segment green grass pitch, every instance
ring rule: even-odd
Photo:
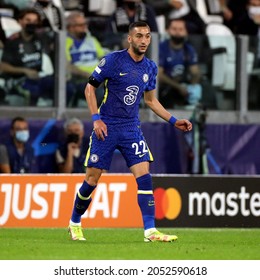
[[[0,259],[5,260],[111,260],[213,260],[260,260],[260,229],[209,229],[165,228],[160,230],[166,233],[175,234],[180,238],[175,242],[171,243],[147,243],[143,242],[143,229],[84,229],[84,234],[88,241],[83,242],[70,240],[66,229],[56,228],[51,229],[41,228],[0,228]]]

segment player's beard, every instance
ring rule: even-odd
[[[146,49],[142,51],[141,49],[140,51],[140,45],[139,47],[135,45],[132,45],[133,52],[137,55],[140,56],[140,55],[144,55],[146,51],[147,48],[144,48]]]

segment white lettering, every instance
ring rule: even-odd
[[[209,194],[205,192],[201,193],[201,194],[197,192],[193,193],[189,193],[189,215],[194,215],[194,208],[195,210],[194,202],[196,199],[197,203],[197,215],[200,216],[202,215],[203,211],[203,201],[205,201],[205,206],[206,208],[205,213],[208,217],[210,214],[210,198]]]
[[[103,211],[103,217],[105,218],[109,218],[110,216],[109,205],[107,189],[107,184],[105,183],[99,183],[96,189],[95,194],[92,201],[92,206],[89,211],[89,218],[94,218],[96,215],[97,211]]]
[[[16,218],[21,220],[26,218],[29,214],[29,213],[31,206],[31,198],[32,188],[32,184],[26,184],[24,194],[24,200],[23,207],[20,211],[19,199],[21,202],[20,185],[18,184],[14,184],[13,191],[12,211]]]
[[[3,202],[4,207],[2,215],[0,217],[0,225],[4,225],[8,220],[10,213],[11,206],[12,190],[12,184],[2,184],[1,187],[0,191],[3,192],[5,192],[5,200]]]
[[[212,211],[215,216],[224,216],[225,214],[225,195],[226,194],[217,192],[212,196],[211,203],[211,207]],[[219,208],[217,208],[217,203],[219,200]]]
[[[259,217],[260,215],[260,193],[254,193],[251,198],[250,203],[250,209],[253,215],[257,217]]]
[[[120,200],[120,194],[121,192],[125,192],[127,189],[127,184],[125,183],[111,183],[109,186],[109,191],[114,192],[113,200],[112,205],[112,215],[111,213],[112,218],[117,218],[118,216]]]
[[[38,183],[40,184],[36,184],[33,190],[32,197],[33,201],[41,207],[41,209],[37,210],[32,210],[31,213],[31,217],[34,219],[41,219],[45,217],[47,215],[48,211],[48,204],[46,200],[42,197],[41,197],[39,193],[42,192],[47,192],[48,190],[48,184],[44,183]]]
[[[238,195],[241,202],[240,205],[241,205],[240,209],[241,207],[241,212],[243,216],[248,216],[250,215],[250,211],[247,209],[246,208],[246,200],[250,198],[250,194],[246,192],[246,190],[244,186],[242,186],[239,195]]]
[[[65,183],[51,183],[50,186],[50,192],[54,192],[53,209],[52,214],[52,218],[54,219],[58,219],[59,215],[59,211],[61,199],[61,193],[67,191],[67,184]]]
[[[120,198],[121,192],[125,192],[127,189],[127,184],[125,183],[110,183],[107,187],[107,183],[100,183],[97,187],[95,193],[92,197],[92,201],[89,208],[82,217],[95,218],[97,214],[97,211],[102,211],[103,213],[103,217],[106,218],[118,218],[119,211],[120,207]],[[112,201],[110,204],[108,193],[112,191],[113,195]]]
[[[228,216],[236,216],[238,214],[239,210],[238,204],[237,204],[235,200],[239,197],[238,196],[236,193],[229,193],[226,200],[229,207],[226,212]]]
[[[52,209],[52,218],[57,220],[59,216],[59,212],[61,201],[61,193],[67,191],[67,183],[53,183],[49,184],[43,183],[39,183],[33,186],[29,183],[24,186],[20,186],[19,184],[0,184],[1,203],[2,201],[2,194],[5,193],[5,196],[3,200],[3,212],[0,217],[0,225],[4,225],[8,220],[11,214],[17,219],[20,220],[27,219],[25,218],[30,217],[33,219],[44,219],[48,215],[49,209],[53,208]],[[49,205],[49,201],[40,194],[43,192],[45,193],[50,192],[54,193],[53,196],[53,206]],[[36,209],[34,206],[35,203]]]
[[[200,216],[204,215],[207,216],[213,215],[216,216],[235,216],[239,214],[247,218],[250,214],[254,216],[260,216],[260,193],[255,193],[250,196],[250,193],[246,192],[246,187],[242,186],[239,193],[232,192],[228,193],[223,193],[217,192],[210,196],[210,194],[206,192],[198,193],[199,192],[189,193],[189,205],[188,214],[191,216],[195,215]]]
[[[22,59],[23,62],[25,63],[31,61],[36,61],[40,59],[41,55],[39,52],[35,52],[37,53],[27,54],[26,53]]]

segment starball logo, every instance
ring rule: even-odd
[[[180,194],[179,191],[174,188],[170,188],[166,189],[162,188],[156,188],[154,192],[155,201],[156,205],[156,210],[155,215],[157,220],[163,219],[165,218],[169,220],[173,220],[177,218],[179,216],[182,206],[182,199]]]

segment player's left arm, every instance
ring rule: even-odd
[[[192,129],[192,125],[190,121],[186,119],[177,119],[170,114],[162,105],[156,97],[155,90],[147,91],[144,93],[144,100],[146,105],[157,115],[166,121],[171,123],[177,128],[183,131],[189,131]]]

